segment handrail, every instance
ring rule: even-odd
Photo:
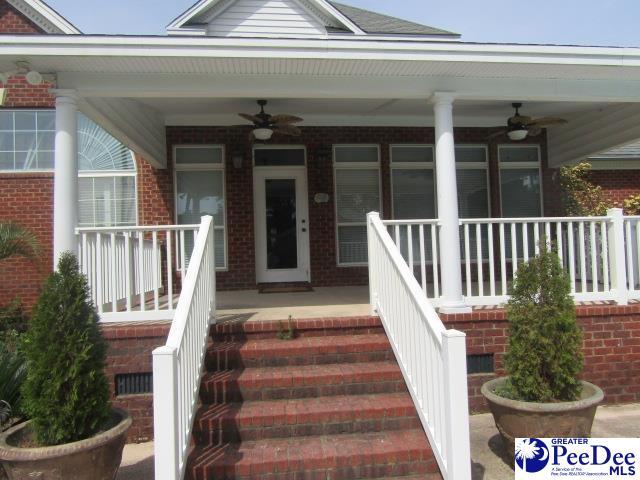
[[[215,258],[213,218],[207,215],[202,220],[172,324],[165,346],[155,349],[153,353],[155,468],[155,480],[181,480],[184,476],[192,428],[196,410],[209,329],[215,315]]]
[[[131,226],[109,227],[80,227],[76,228],[76,234],[84,233],[92,233],[96,232],[105,233],[143,232],[163,232],[169,230],[197,230],[201,226],[197,224],[186,224],[184,225],[163,225],[141,226]]]
[[[471,480],[471,472],[465,334],[454,330],[447,330],[433,307],[429,302],[380,218],[376,212],[367,215],[370,297],[372,311],[378,314],[384,327],[438,464],[445,480]]]

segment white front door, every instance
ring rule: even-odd
[[[254,167],[254,200],[256,243],[256,274],[258,283],[265,283],[310,281],[309,266],[309,233],[307,184],[305,167]]]

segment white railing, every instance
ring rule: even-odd
[[[465,302],[469,305],[496,305],[506,302],[519,265],[538,254],[541,247],[541,239],[547,238],[547,246],[552,245],[557,249],[561,262],[571,281],[571,291],[576,301],[614,301],[625,305],[628,298],[640,298],[640,280],[638,276],[640,235],[637,228],[640,217],[624,217],[619,209],[611,209],[607,216],[597,217],[490,218],[486,219],[460,219],[461,265],[436,265],[441,260],[438,256],[437,220],[383,221],[392,233],[392,237],[401,252],[406,263],[413,266],[414,275],[420,282],[423,290],[435,306],[439,304],[439,268],[459,268]],[[424,246],[432,244],[430,251]],[[433,275],[424,275],[431,270]]]
[[[379,315],[388,336],[443,476],[444,480],[471,480],[471,474],[465,334],[457,331],[446,329],[415,278],[415,273],[410,269],[377,213],[369,213],[367,221],[368,236],[370,299],[372,310]]]
[[[199,225],[185,225],[181,226],[159,226],[88,228],[77,229],[80,265],[89,282],[92,297],[102,321],[118,321],[172,319],[175,306],[175,294],[180,293],[180,284],[185,275],[189,257],[198,231]]]
[[[191,437],[191,432],[197,404],[202,371],[210,325],[215,321],[216,304],[214,230],[212,216],[203,217],[193,250],[169,335],[165,346],[157,348],[153,353],[153,383],[155,480],[181,480],[184,475]]]

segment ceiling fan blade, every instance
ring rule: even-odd
[[[533,120],[532,117],[527,116],[515,115],[514,116],[509,118],[508,123],[511,125],[526,125],[530,123]]]
[[[539,126],[550,125],[565,124],[569,122],[565,119],[554,117],[540,117],[542,118],[532,119],[532,121],[527,123],[527,125],[535,125]]]
[[[303,120],[302,118],[292,115],[284,114],[275,115],[271,116],[270,121],[275,124],[289,124],[302,122]]]
[[[532,137],[536,137],[540,135],[542,133],[543,129],[541,126],[537,125],[533,125],[528,128],[528,136]]]
[[[285,125],[279,124],[281,125],[276,125],[274,129],[274,133],[279,134],[291,136],[300,136],[302,132],[299,128],[292,125]]]
[[[506,129],[502,129],[502,130],[495,132],[490,135],[486,137],[486,140],[489,140],[500,136],[505,134],[510,130]]]
[[[243,118],[253,123],[258,124],[262,123],[262,120],[259,118],[253,115],[243,113],[239,113],[238,115]]]

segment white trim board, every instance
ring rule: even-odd
[[[43,2],[39,0],[7,0],[8,3],[28,18],[34,23],[40,27],[46,32],[52,34],[80,34],[83,33],[79,30],[67,20],[54,10]]]

